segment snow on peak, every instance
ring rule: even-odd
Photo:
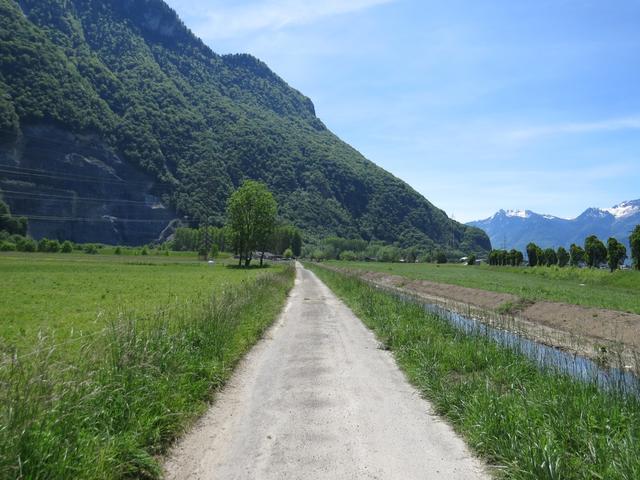
[[[640,212],[640,201],[636,200],[637,201],[626,201],[619,204],[611,208],[602,209],[602,211],[607,212],[617,218],[623,218]]]
[[[532,212],[530,212],[526,210],[506,210],[504,214],[508,217],[510,217],[529,218],[531,213]]]

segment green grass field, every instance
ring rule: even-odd
[[[277,266],[264,269],[253,269],[246,271],[228,268],[224,260],[213,265],[197,261],[195,255],[181,252],[176,256],[173,251],[171,256],[88,255],[84,254],[0,253],[0,277],[4,286],[0,290],[0,338],[6,348],[16,347],[21,350],[30,348],[38,337],[43,335],[62,341],[95,332],[106,327],[111,320],[121,312],[137,316],[149,315],[170,304],[200,299],[212,295],[223,285],[232,285],[264,273],[281,269]]]
[[[187,256],[170,257],[69,254],[4,254],[0,256],[0,277],[4,281],[0,293],[0,335],[8,348],[0,351],[0,479],[20,478],[41,479],[84,479],[161,478],[159,454],[207,408],[215,390],[223,385],[244,353],[258,340],[280,312],[294,280],[294,269],[284,265],[244,270],[198,262]]]
[[[507,267],[473,266],[446,264],[396,264],[357,262],[339,262],[335,261],[328,264],[338,267],[355,268],[392,274],[411,278],[518,295],[525,300],[541,300],[556,301],[592,307],[598,307],[640,314],[640,272],[627,270],[611,273],[607,270],[600,270],[548,267]]]
[[[436,413],[447,418],[479,456],[495,467],[496,477],[524,480],[547,479],[615,479],[624,480],[640,478],[640,404],[638,397],[602,390],[593,382],[584,383],[550,370],[543,370],[523,356],[507,348],[499,346],[487,337],[463,334],[445,320],[427,312],[419,305],[402,301],[356,278],[310,264],[311,269],[332,289],[377,336],[383,345],[394,353],[396,360],[409,379],[434,405]]]

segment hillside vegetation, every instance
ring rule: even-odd
[[[90,135],[98,138],[117,156],[154,179],[152,192],[177,212],[197,222],[209,217],[217,224],[222,224],[225,202],[231,192],[247,177],[265,182],[278,200],[281,218],[304,230],[309,240],[332,235],[431,248],[442,246],[464,252],[489,250],[489,239],[481,230],[454,222],[408,185],[372,163],[331,133],[316,116],[311,100],[289,86],[260,61],[249,55],[217,55],[194,36],[162,0],[0,0],[0,164],[64,171],[76,146]],[[54,183],[51,178],[2,173],[0,177],[46,185]],[[41,126],[58,129],[54,140],[42,133]],[[47,150],[47,165],[36,162]]]

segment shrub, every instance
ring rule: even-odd
[[[141,255],[145,256],[149,254],[149,252],[147,246],[144,246],[141,251]]]
[[[37,246],[37,251],[40,252],[57,253],[60,249],[60,244],[58,240],[51,240],[45,237],[38,241]]]
[[[67,240],[63,242],[61,246],[61,252],[64,253],[72,253],[73,249],[73,246],[71,242]]]
[[[87,244],[83,246],[83,251],[88,254],[98,254],[98,249],[96,245],[94,244]]]
[[[36,252],[37,250],[37,245],[34,239],[26,239],[24,243],[24,251],[27,252]]]
[[[476,260],[476,256],[474,254],[470,254],[467,260],[467,265],[475,265]]]
[[[356,253],[352,251],[344,251],[340,253],[339,259],[345,261],[354,261],[358,259],[358,257]]]
[[[48,251],[54,253],[59,252],[61,248],[60,242],[57,240],[50,240],[48,246]]]
[[[21,237],[19,241],[16,242],[17,249],[20,251],[27,252],[36,252],[37,248],[37,244],[36,243],[33,239]]]
[[[1,240],[3,241],[0,241],[0,251],[16,251],[16,246],[15,244],[5,240]]]
[[[115,250],[114,249],[114,254],[116,255],[120,255],[122,254],[122,250],[120,246],[117,246]]]
[[[448,260],[446,254],[442,251],[441,251],[436,254],[436,263],[440,264],[444,264],[448,262]]]
[[[288,248],[283,252],[283,254],[284,258],[289,259],[290,259],[293,257],[293,253],[292,249]]]
[[[37,251],[40,252],[47,252],[48,250],[48,244],[49,240],[45,237],[41,239],[40,239],[37,244]]]

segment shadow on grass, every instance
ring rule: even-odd
[[[235,264],[228,264],[224,266],[228,269],[241,270],[254,270],[267,269],[272,268],[272,264],[266,264],[266,263],[261,266],[259,264],[255,265],[251,265],[247,267],[243,265],[242,266]]]

